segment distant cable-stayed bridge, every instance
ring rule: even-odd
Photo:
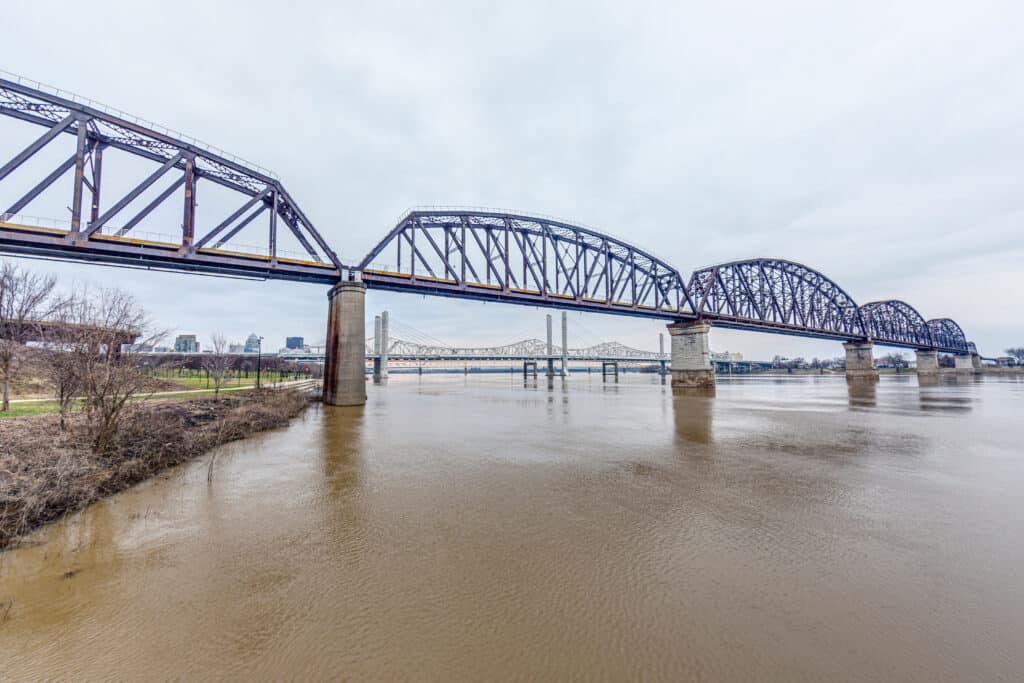
[[[389,340],[387,356],[392,361],[543,361],[562,358],[561,346],[554,345],[549,355],[546,342],[539,339],[527,339],[499,346],[483,347],[459,347],[424,344],[396,338]],[[610,341],[583,348],[567,348],[566,360],[577,362],[621,362],[656,363],[669,361],[669,354],[632,348],[615,341]],[[301,353],[282,353],[278,357],[295,360],[323,361],[324,356],[323,350]],[[380,357],[374,337],[368,337],[365,343],[365,356],[368,360]]]
[[[389,342],[388,357],[393,360],[544,360],[563,357],[561,346],[554,345],[550,353],[546,342],[536,338],[522,340],[504,345],[489,347],[455,347],[426,345],[395,338]],[[669,360],[669,355],[632,348],[615,341],[611,341],[584,348],[568,348],[566,358],[571,361],[661,362]],[[375,340],[371,336],[366,343],[366,357],[375,357],[379,355],[375,348]]]

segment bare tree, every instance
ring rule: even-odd
[[[44,343],[37,356],[37,366],[41,375],[49,380],[58,403],[60,418],[60,429],[64,432],[66,415],[74,399],[80,395],[83,385],[78,356],[75,352],[75,342],[78,337],[75,326],[81,301],[73,295],[62,300],[49,317],[48,333],[43,335]]]
[[[1014,348],[1009,348],[1004,351],[1008,356],[1012,357],[1016,360],[1017,364],[1024,364],[1024,347],[1018,347]]]
[[[24,357],[26,343],[39,335],[43,321],[52,312],[53,292],[56,282],[55,276],[44,276],[21,268],[12,262],[0,262],[0,383],[2,387],[2,400],[0,410],[5,411],[9,410],[9,386],[20,360]]]
[[[202,359],[202,365],[213,382],[214,386],[215,397],[219,397],[219,392],[223,385],[231,378],[234,358],[228,354],[229,345],[225,336],[221,333],[214,333],[212,337],[212,348],[210,353],[204,355]]]
[[[110,450],[125,410],[131,400],[155,388],[155,381],[137,366],[129,344],[138,338],[141,344],[151,344],[163,334],[151,332],[151,325],[145,314],[130,294],[118,289],[102,289],[82,296],[75,307],[73,331],[74,339],[70,346],[80,374],[86,412],[95,452],[103,454]]]

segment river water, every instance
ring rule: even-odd
[[[521,376],[394,376],[386,387],[370,386],[365,409],[314,408],[288,428],[220,448],[213,483],[207,484],[205,457],[43,530],[32,545],[0,555],[0,679],[232,679],[574,680],[1020,680],[1024,674],[1024,382],[989,377],[920,388],[913,376],[885,377],[877,387],[853,386],[833,377],[720,378],[716,397],[676,395],[653,375],[627,375],[616,385],[593,375],[524,386]]]

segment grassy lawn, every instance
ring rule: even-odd
[[[58,403],[55,401],[34,401],[23,403],[11,403],[7,412],[0,412],[0,419],[10,417],[19,417],[54,413],[58,412]]]
[[[8,418],[57,413],[59,409],[57,401],[42,401],[12,402],[7,412],[0,412],[0,419]],[[165,401],[210,397],[215,395],[214,390],[202,391],[194,391],[194,389],[203,389],[205,383],[201,384],[197,383],[191,387],[183,387],[182,390],[193,389],[194,393],[174,395],[162,395],[163,392],[148,396],[143,395],[132,399],[134,401],[151,401],[167,400]],[[238,385],[230,383],[220,389],[222,393],[232,393],[236,391],[254,388],[255,378],[242,379],[242,383]],[[74,401],[69,408],[69,414],[81,408],[81,401]],[[274,372],[274,380],[261,377],[263,382],[277,381],[278,375]],[[285,380],[291,380],[291,376],[287,376]],[[189,378],[194,380],[198,378]]]
[[[158,372],[156,377],[178,385],[183,389],[201,389],[212,388],[213,384],[202,371],[191,370],[180,376],[175,372],[166,374]],[[255,373],[250,373],[250,377],[238,376],[232,377],[224,384],[225,388],[255,385]],[[261,377],[261,382],[276,382],[282,377],[282,373],[274,372],[262,372]],[[285,373],[284,377],[289,379],[293,377],[291,373]]]

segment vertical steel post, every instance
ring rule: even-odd
[[[194,238],[195,218],[195,168],[194,157],[190,155],[185,159],[184,184],[184,208],[182,230],[182,248],[186,251],[191,251]]]
[[[74,183],[72,204],[71,235],[72,240],[77,239],[81,229],[81,217],[86,140],[86,123],[83,119],[77,118],[77,142]]]
[[[92,199],[90,215],[90,222],[97,220],[99,214],[100,194],[102,175],[102,169],[103,149],[98,142],[93,146],[92,163],[93,170],[92,195]]]
[[[269,242],[268,249],[272,267],[277,265],[277,224],[279,200],[279,194],[276,190],[272,193],[273,197],[270,219],[269,236]]]

